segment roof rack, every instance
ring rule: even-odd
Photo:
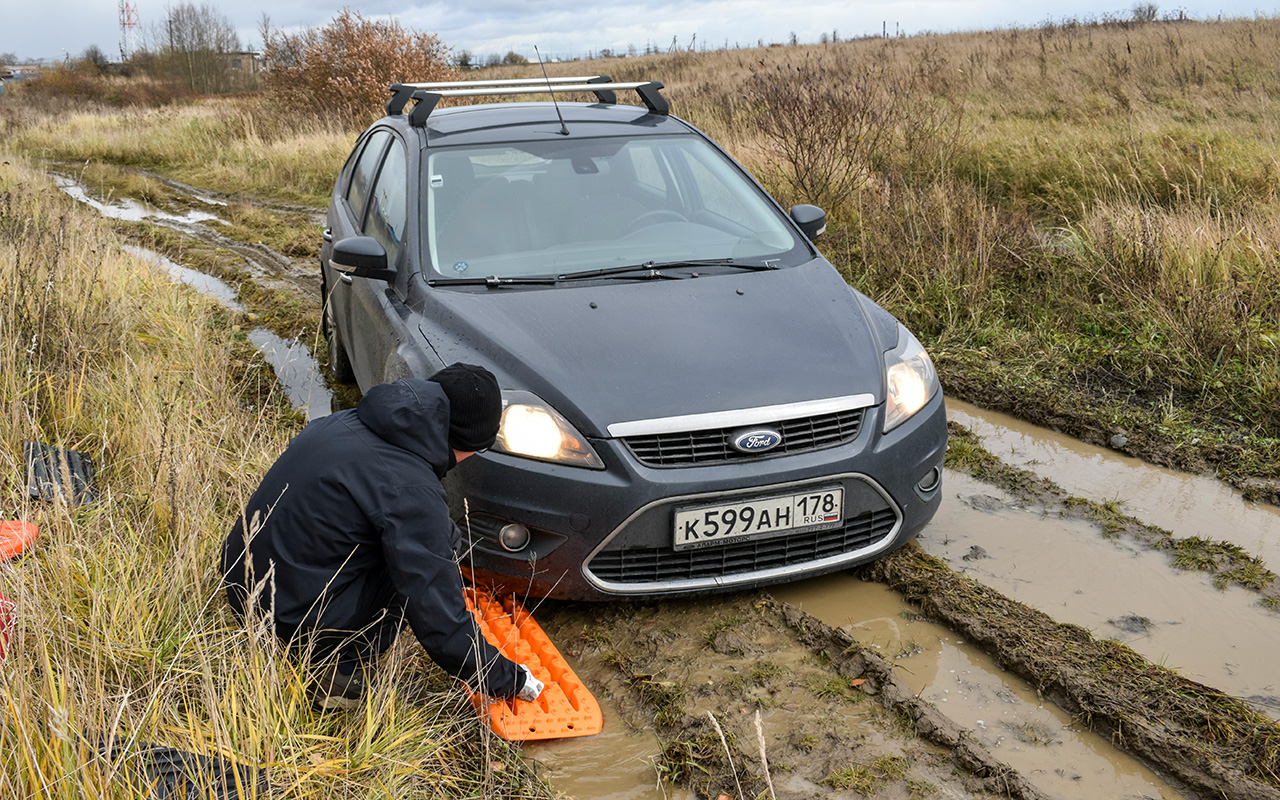
[[[614,82],[607,74],[594,76],[462,81],[419,83],[396,83],[389,88],[393,96],[387,101],[386,110],[389,116],[401,114],[410,100],[417,101],[409,116],[411,126],[424,127],[428,117],[442,98],[510,95],[561,92],[593,92],[601,103],[616,104],[616,90],[635,90],[651,113],[669,115],[669,105],[659,91],[664,85],[659,81],[636,82]]]

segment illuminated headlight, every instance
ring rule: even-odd
[[[887,385],[887,396],[884,432],[890,431],[921,410],[939,389],[940,385],[935,368],[929,356],[920,343],[905,327],[899,324],[898,346],[885,354]]]
[[[604,465],[583,436],[555,410],[530,392],[504,390],[502,394],[503,406],[502,419],[494,450],[514,455],[557,463],[603,470]]]

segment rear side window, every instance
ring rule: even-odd
[[[358,224],[363,218],[364,211],[368,198],[369,188],[372,184],[379,160],[388,140],[392,137],[385,131],[378,131],[370,136],[353,171],[350,185],[347,194],[347,201]]]
[[[372,195],[372,201],[364,229],[365,234],[378,240],[387,252],[389,264],[397,263],[402,252],[407,218],[407,165],[404,147],[399,141],[393,139],[375,183]]]

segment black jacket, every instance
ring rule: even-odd
[[[449,400],[437,383],[412,379],[374,386],[356,407],[309,423],[268,472],[225,542],[222,575],[233,584],[245,585],[243,522],[259,516],[261,528],[249,545],[252,573],[260,581],[274,563],[274,612],[277,625],[284,630],[355,630],[367,625],[395,594],[403,595],[406,619],[425,650],[446,671],[497,698],[513,696],[524,682],[515,665],[484,640],[465,606],[461,580],[451,544],[452,525],[440,479],[453,461],[448,442]],[[259,605],[269,611],[272,591],[261,595]]]

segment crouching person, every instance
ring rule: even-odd
[[[525,667],[507,660],[483,638],[466,606],[455,554],[458,545],[440,481],[450,467],[494,443],[501,416],[501,396],[494,375],[479,367],[456,363],[427,380],[409,379],[373,386],[356,407],[309,423],[270,469],[227,538],[221,558],[230,605],[242,619],[251,601],[263,615],[273,615],[275,633],[295,652],[309,659],[315,675],[311,699],[318,708],[353,707],[363,694],[365,673],[393,642],[405,620],[430,657],[447,672],[492,697],[535,699],[543,686]]]

